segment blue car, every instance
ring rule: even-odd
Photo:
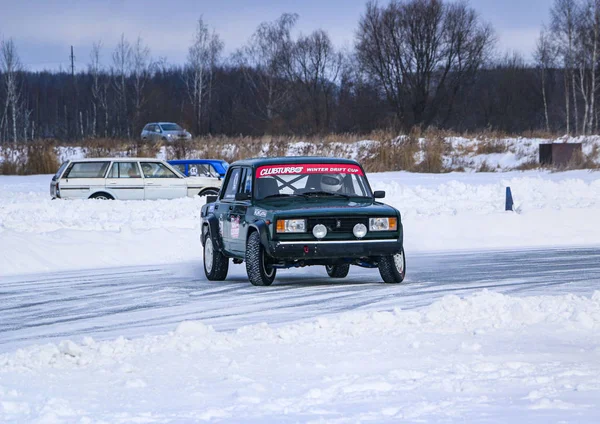
[[[184,175],[187,176],[206,176],[223,178],[224,177],[229,166],[228,161],[217,159],[183,159],[179,160],[171,160],[167,162],[174,167]]]

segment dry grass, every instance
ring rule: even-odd
[[[504,153],[508,151],[508,147],[506,141],[497,139],[487,139],[477,143],[477,147],[475,153],[478,154],[487,154]]]
[[[541,168],[540,167],[540,163],[536,160],[534,159],[523,163],[516,167],[516,170],[523,171],[537,169]]]
[[[0,169],[0,173],[4,175],[18,175],[47,174],[56,172],[59,166],[59,162],[57,156],[55,146],[53,142],[45,141],[47,142],[36,142],[24,144],[13,144],[0,148],[0,155],[5,159],[1,162]]]
[[[303,155],[358,159],[368,172],[394,171],[401,170],[416,172],[438,173],[452,170],[459,171],[468,164],[463,159],[474,154],[506,153],[509,147],[506,139],[509,135],[488,130],[483,133],[460,135],[472,141],[468,143],[456,143],[454,148],[448,139],[458,135],[443,130],[431,129],[424,131],[416,127],[407,135],[401,136],[390,130],[381,130],[366,134],[331,134],[320,137],[278,136],[247,137],[207,136],[171,143],[108,139],[85,140],[85,145],[60,143],[62,155],[70,155],[69,149],[80,148],[84,157],[110,157],[119,156],[142,157],[155,157],[163,151],[167,159],[204,158],[221,158],[230,162],[240,159],[253,157]],[[5,174],[53,173],[59,166],[57,141],[0,145],[0,173]],[[597,145],[591,154],[574,158],[567,169],[599,168],[599,153]],[[521,170],[539,168],[537,161],[533,160],[516,168]],[[477,170],[481,172],[491,172],[496,171],[484,161]],[[548,134],[530,133],[530,137],[555,137]],[[451,169],[445,169],[445,160],[452,164]]]

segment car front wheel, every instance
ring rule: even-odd
[[[268,261],[265,250],[261,243],[259,233],[255,231],[250,234],[247,242],[245,260],[248,277],[251,283],[256,286],[268,286],[272,284],[276,274],[276,270]]]
[[[379,271],[382,278],[385,283],[395,284],[396,283],[400,283],[405,279],[406,263],[404,249],[402,248],[401,252],[391,256],[382,257],[379,263]]]
[[[224,281],[228,273],[229,259],[216,249],[216,248],[209,232],[205,237],[204,246],[204,270],[207,279],[211,281]]]
[[[348,275],[350,266],[350,264],[344,264],[340,265],[326,265],[326,270],[330,278],[344,278]]]

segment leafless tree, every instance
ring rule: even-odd
[[[102,103],[101,98],[102,94],[101,85],[101,81],[100,83],[102,69],[101,62],[101,56],[102,42],[93,42],[91,53],[90,51],[90,63],[88,68],[92,81],[91,86],[92,108],[92,115],[91,134],[94,139],[97,135],[97,130],[98,126],[97,121],[98,111],[99,105]],[[106,110],[104,114],[108,114]]]
[[[133,79],[133,92],[134,96],[133,103],[134,111],[133,128],[137,131],[141,124],[140,119],[143,106],[145,102],[144,90],[147,82],[151,75],[151,65],[150,50],[148,46],[143,44],[142,40],[139,36],[132,49],[132,61],[131,72]]]
[[[0,133],[2,130],[2,126],[10,123],[12,132],[12,139],[15,143],[18,139],[17,124],[17,117],[20,107],[21,95],[18,82],[18,73],[23,70],[14,41],[11,39],[0,41],[0,70],[2,74],[6,98],[5,101],[3,117],[0,127]]]
[[[288,99],[291,87],[286,82],[286,58],[290,57],[289,51],[292,45],[291,31],[298,19],[298,14],[283,13],[275,22],[264,22],[259,25],[247,44],[238,54],[236,58],[252,91],[256,104],[257,119],[262,119],[268,122],[267,130],[272,131],[273,121]]]
[[[551,23],[550,27],[554,37],[558,45],[565,69],[565,98],[566,120],[566,129],[567,133],[571,132],[570,120],[571,116],[570,112],[571,96],[574,108],[575,133],[579,132],[578,123],[578,107],[576,99],[576,88],[574,66],[574,53],[577,22],[576,21],[579,14],[577,0],[555,0],[551,12]]]
[[[113,63],[112,71],[114,88],[116,97],[117,111],[117,121],[121,134],[130,139],[130,127],[127,121],[128,112],[127,79],[130,72],[132,57],[132,48],[123,33],[112,55]]]
[[[207,89],[207,84],[210,84],[212,80],[211,76],[214,68],[223,49],[224,45],[214,30],[211,32],[201,17],[198,21],[192,44],[189,48],[185,74],[185,82],[189,99],[193,106],[196,126],[196,134],[200,134],[202,129],[203,103]]]
[[[579,14],[576,19],[576,33],[574,38],[573,61],[577,71],[575,80],[583,101],[584,110],[582,118],[581,134],[589,134],[596,126],[595,119],[595,101],[599,87],[597,71],[598,61],[598,50],[600,46],[600,0],[587,0],[579,10]]]
[[[395,111],[397,120],[406,128],[416,125],[429,126],[438,115],[442,104],[450,112],[457,92],[471,82],[474,76],[484,63],[491,49],[494,39],[491,27],[481,21],[476,12],[464,3],[445,3],[441,0],[394,0],[386,7],[381,7],[372,1],[368,3],[366,13],[360,20],[356,43],[357,57],[367,73],[378,82]]]
[[[542,96],[543,98],[546,132],[550,132],[550,125],[548,109],[548,104],[546,88],[548,71],[555,66],[556,48],[552,40],[550,35],[546,29],[542,29],[534,53],[534,58],[538,67],[541,79]]]
[[[328,129],[330,116],[330,108],[331,94],[341,72],[343,60],[342,54],[335,49],[327,33],[322,30],[317,30],[307,36],[300,36],[290,51],[291,57],[289,61],[289,73],[291,80],[301,87],[307,96],[312,113],[316,132],[321,132]]]

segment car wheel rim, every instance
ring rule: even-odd
[[[99,200],[107,200],[109,199],[105,196],[102,195],[94,197]]]
[[[328,272],[332,272],[333,268],[333,266],[331,265],[326,265],[326,269]]]
[[[209,274],[212,271],[214,251],[212,241],[210,238],[207,238],[204,249],[204,262],[206,270]]]
[[[397,270],[400,274],[404,274],[404,254],[402,251],[401,253],[395,254],[393,257],[395,266]]]

